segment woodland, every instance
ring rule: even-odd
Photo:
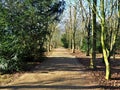
[[[45,58],[45,52],[51,52],[52,48],[63,47],[72,50],[73,54],[80,58],[80,63],[81,63],[90,69],[92,69],[94,74],[98,72],[93,70],[99,71],[98,67],[98,63],[100,60],[104,68],[104,77],[105,81],[112,80],[112,72],[116,73],[118,79],[120,79],[119,75],[120,67],[120,10],[120,0],[0,0],[0,57],[0,74],[19,72],[26,70],[28,62],[42,62]],[[87,53],[83,60],[87,57],[90,57],[88,61],[81,61],[82,59],[78,53],[78,52]],[[118,68],[116,72],[114,71],[113,66]],[[95,76],[98,78],[101,76]],[[102,55],[99,57],[97,56]]]

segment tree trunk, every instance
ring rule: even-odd
[[[88,33],[87,42],[87,51],[86,56],[90,56],[90,25],[88,27],[87,35]],[[89,23],[90,24],[90,20]]]
[[[104,60],[106,68],[106,72],[105,79],[109,80],[110,76],[110,66],[108,58],[109,51],[107,49],[105,45],[105,37],[106,39],[105,35],[106,37],[105,33],[106,35],[105,30],[105,18],[104,5],[104,0],[101,0],[101,17],[102,15],[101,24],[101,41],[103,53]]]
[[[93,0],[93,4],[92,17],[92,57],[90,63],[90,68],[95,68],[95,64],[96,56],[96,29],[95,31],[96,27],[96,12],[97,0]]]
[[[103,56],[106,68],[106,72],[105,79],[109,80],[110,76],[110,66],[107,53],[105,46],[104,37],[105,26],[103,24],[102,26],[101,39],[102,48],[103,52]]]
[[[70,48],[72,49],[73,48],[73,44],[72,40],[73,36],[72,37],[73,32],[72,31],[72,14],[71,5],[70,7]]]
[[[76,9],[78,8],[74,7],[74,24],[73,37],[73,53],[75,53],[76,45],[76,25],[77,27],[76,23],[77,25],[76,21],[77,15],[76,17],[77,13],[77,10]]]
[[[120,31],[120,0],[118,0],[118,31]]]
[[[91,24],[91,10],[89,5],[89,18],[87,31],[87,37],[88,35],[87,40],[87,51],[86,56],[90,56],[90,32],[91,28],[90,30]],[[89,0],[90,4],[92,2]]]
[[[74,30],[73,37],[73,53],[75,53],[76,45],[75,36],[75,32]]]
[[[49,42],[49,53],[51,50],[51,39]]]

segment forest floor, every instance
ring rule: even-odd
[[[104,72],[104,66],[101,62],[100,56],[98,56],[98,62],[96,62],[98,68],[95,70],[91,70],[88,68],[89,64],[89,59],[91,58],[87,56],[86,57],[84,53],[77,51],[76,53],[72,54],[69,50],[62,48],[58,48],[54,50],[53,50],[45,61],[41,63],[35,63],[31,70],[27,72],[17,73],[8,75],[8,74],[0,76],[0,90],[105,90],[120,90],[120,61],[119,59],[114,61],[112,61],[112,79],[108,81],[107,82],[104,78],[105,73]]]
[[[111,79],[109,80],[105,80],[105,66],[102,60],[102,55],[100,54],[95,55],[97,56],[97,58],[95,62],[95,63],[97,67],[95,70],[89,69],[90,57],[91,56],[86,56],[86,54],[82,52],[78,51],[75,52],[77,53],[73,53],[71,54],[77,57],[75,58],[78,58],[80,64],[81,64],[86,67],[87,73],[88,71],[93,78],[94,76],[94,81],[98,81],[97,82],[101,87],[102,85],[105,89],[112,90],[120,90],[120,54],[118,54],[117,53],[116,58],[114,61],[112,57],[111,60]]]

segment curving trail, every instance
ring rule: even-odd
[[[0,90],[104,90],[97,85],[97,83],[91,81],[91,77],[89,76],[88,72],[85,72],[84,67],[78,63],[77,59],[68,52],[69,51],[63,48],[58,48],[54,50],[53,50],[52,54],[47,58],[49,59],[45,61],[41,64],[35,67],[34,71],[29,73],[26,73],[24,74],[13,82],[6,86],[0,86]]]

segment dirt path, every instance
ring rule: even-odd
[[[26,73],[17,79],[13,82],[6,86],[0,86],[0,90],[90,90],[102,90],[95,82],[91,82],[91,78],[88,73],[84,71],[84,67],[78,63],[77,59],[69,53],[66,49],[62,48],[57,48],[59,49],[55,49],[52,53],[53,54],[48,57],[48,60],[45,61],[41,64],[37,66],[36,66],[34,71],[29,73]]]

